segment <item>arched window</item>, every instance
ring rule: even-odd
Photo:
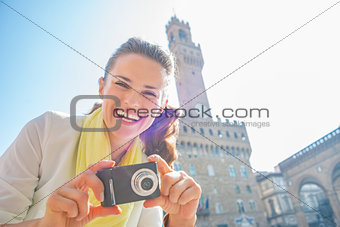
[[[240,157],[240,151],[239,147],[236,147],[236,157]]]
[[[212,165],[209,165],[207,166],[208,170],[208,175],[211,176],[215,176],[214,170]]]
[[[237,132],[234,132],[234,138],[237,139],[238,137]]]
[[[231,150],[231,154],[234,158],[235,156],[235,149],[232,145]]]
[[[229,138],[230,136],[229,132],[227,130],[226,132],[226,137]]]
[[[209,147],[206,143],[205,150],[206,156],[209,156]]]
[[[190,175],[192,176],[196,176],[196,172],[195,168],[193,164],[190,164],[189,167]]]
[[[195,130],[194,127],[191,127],[192,134],[195,134]]]
[[[178,34],[180,39],[186,41],[187,41],[187,34],[181,29],[179,29]]]
[[[227,159],[230,151],[229,149],[229,146],[225,146],[225,156]]]
[[[246,167],[242,166],[241,165],[240,170],[241,176],[244,178],[248,178],[247,170]]]
[[[199,148],[198,152],[199,150],[198,155],[204,155],[204,149],[202,144],[201,143]]]
[[[202,128],[200,128],[200,132],[203,136],[204,134],[204,129]]]
[[[192,154],[192,150],[191,143],[189,142],[187,142],[187,153],[189,158],[191,158]]]
[[[187,127],[185,126],[183,126],[183,129],[184,133],[187,133]]]
[[[241,193],[240,188],[238,185],[234,185],[234,191],[236,194],[240,194]]]
[[[220,130],[218,130],[218,137],[221,138],[222,138],[222,134]]]
[[[219,155],[219,147],[217,145],[215,148],[215,156],[218,157]]]
[[[236,171],[234,167],[232,166],[234,165],[230,165],[228,171],[229,169],[229,175],[232,177],[236,177]]]
[[[180,163],[176,162],[174,162],[174,169],[175,171],[179,171],[182,170],[182,167]]]
[[[209,133],[212,137],[213,136],[213,132],[212,129],[209,129]]]
[[[237,199],[237,203],[238,213],[243,214],[241,213],[245,213],[245,209],[244,206],[243,201],[239,199],[238,201]]]
[[[176,41],[175,40],[175,38],[172,32],[170,34],[170,42]]]
[[[210,149],[211,156],[213,156],[214,152],[214,146],[212,145],[211,144]]]
[[[244,134],[244,133],[241,134],[241,138],[244,142],[246,139],[246,138]]]
[[[256,211],[256,205],[255,201],[251,200],[249,202],[249,206],[251,211]]]
[[[247,192],[250,194],[252,193],[251,188],[248,184],[246,187]]]
[[[180,146],[179,148],[180,152],[184,153],[185,151],[185,145],[184,141],[181,141]]]
[[[198,148],[196,143],[194,143],[193,146],[193,154],[196,159],[198,155]]]

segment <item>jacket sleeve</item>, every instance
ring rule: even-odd
[[[17,137],[0,158],[0,224],[9,223],[17,223],[22,221],[26,215],[29,208],[32,204],[32,200],[35,189],[39,181],[39,168],[42,157],[42,150],[46,139],[50,121],[47,120],[52,116],[51,112],[45,112],[45,113],[27,123],[22,129]]]
[[[150,208],[145,208],[143,205],[141,215],[138,223],[138,227],[161,227],[163,222],[163,210],[158,206]]]

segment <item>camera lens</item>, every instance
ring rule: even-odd
[[[141,186],[143,190],[147,191],[151,189],[152,189],[153,185],[153,180],[149,178],[144,178],[141,183]]]
[[[142,196],[148,196],[155,192],[157,188],[158,184],[158,178],[155,172],[154,173],[151,169],[143,168],[136,171],[131,178],[131,187],[132,189],[137,195]]]

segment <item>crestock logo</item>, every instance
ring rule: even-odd
[[[120,101],[118,97],[111,95],[106,95],[102,96],[96,95],[80,95],[73,98],[70,105],[70,117],[71,125],[76,131],[93,132],[110,132],[118,130],[121,126],[122,120],[132,122],[136,122],[143,118],[149,117],[158,118],[162,116],[165,118],[171,118],[175,116],[178,118],[184,118],[186,117],[195,119],[200,118],[205,119],[209,118],[212,119],[211,108],[192,108],[186,109],[182,108],[172,109],[166,109],[163,111],[159,108],[151,108],[153,109],[141,108],[137,109],[131,108],[121,108]],[[115,126],[108,128],[84,128],[77,125],[76,120],[76,106],[79,100],[88,100],[90,99],[103,99],[112,100],[115,104],[115,108],[113,111],[112,115],[116,120]],[[226,119],[235,118],[262,118],[264,117],[269,118],[269,109],[265,108],[235,108],[237,109],[229,108],[224,108],[221,115]],[[259,126],[264,127],[268,127],[270,126],[269,122],[257,122],[243,121],[242,124],[259,128]],[[212,124],[215,122],[202,122],[194,122],[191,124],[196,124],[191,126],[197,126],[197,124],[203,124],[206,123]],[[222,124],[231,126],[231,121],[226,123]],[[233,124],[239,124],[239,122],[234,120]]]
[[[77,102],[81,100],[98,99],[109,99],[115,102],[116,106],[116,107],[120,107],[120,100],[118,97],[111,95],[105,95],[101,96],[97,95],[78,95],[71,100],[70,109],[70,121],[71,125],[74,129],[78,131],[89,132],[110,132],[115,131],[119,129],[121,125],[121,120],[117,118],[116,122],[115,126],[114,126],[110,128],[83,128],[78,126],[76,122],[76,108]]]

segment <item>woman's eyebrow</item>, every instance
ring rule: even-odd
[[[131,83],[131,80],[128,78],[124,76],[119,75],[115,75],[114,77],[119,78],[128,82]],[[153,86],[148,85],[144,85],[145,88],[150,89],[158,90],[161,88],[157,88]]]
[[[117,75],[113,76],[119,79],[120,78],[128,82],[132,82],[131,81],[129,78],[119,75]]]

